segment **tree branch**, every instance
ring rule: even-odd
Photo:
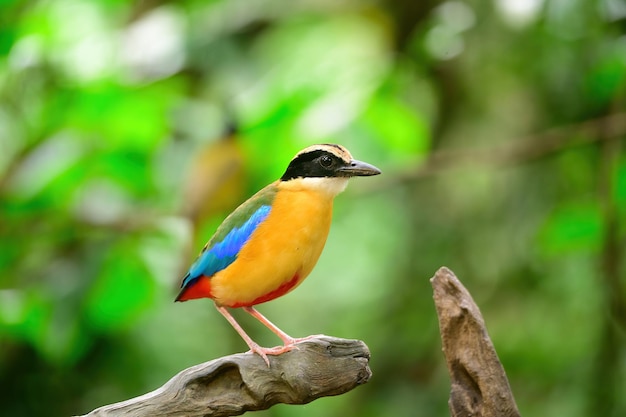
[[[373,181],[369,181],[358,188],[358,193],[370,193],[376,191],[385,190],[398,184],[409,183],[465,168],[480,167],[503,168],[528,163],[566,150],[599,142],[622,140],[626,132],[626,112],[620,112],[546,130],[529,136],[511,139],[502,145],[485,148],[463,148],[441,149],[435,150],[424,156],[424,160],[409,164],[402,168],[385,172],[385,176]],[[611,125],[609,129],[604,136],[596,134],[598,127],[603,125]]]
[[[488,334],[481,313],[467,290],[449,269],[442,267],[431,280],[439,322],[444,354],[446,359],[451,380],[451,390],[449,405],[452,417],[468,416],[485,417],[519,417],[519,413],[503,368]]]
[[[603,217],[603,243],[600,258],[600,272],[603,313],[605,308],[607,314],[599,314],[597,318],[598,338],[596,356],[591,360],[592,370],[589,380],[588,411],[595,415],[625,415],[626,405],[620,400],[623,396],[620,367],[616,365],[622,356],[626,326],[626,283],[623,265],[624,243],[620,241],[620,232],[623,220],[620,214],[615,192],[619,166],[622,155],[622,142],[603,140],[616,130],[611,120],[607,120],[605,124],[598,126],[596,134],[603,142],[600,151],[598,166],[599,199],[601,204]]]
[[[298,344],[296,349],[277,356],[269,356],[271,366],[269,368],[260,356],[248,353],[231,355],[191,367],[182,371],[157,390],[126,401],[101,407],[83,417],[150,416],[185,416],[189,417],[228,416],[240,415],[247,411],[266,409],[277,403],[304,404],[321,397],[342,394],[368,381],[372,374],[368,365],[370,355],[367,347],[362,341],[342,339],[320,335]]]

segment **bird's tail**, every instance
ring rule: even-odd
[[[188,300],[202,298],[212,298],[211,287],[211,281],[209,277],[202,275],[194,279],[189,280],[190,273],[187,273],[183,280],[183,285],[178,295],[175,300],[177,302],[187,301]]]

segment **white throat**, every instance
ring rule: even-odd
[[[307,177],[305,178],[299,178],[287,181],[284,185],[285,188],[303,189],[320,192],[333,197],[344,191],[348,184],[349,177]]]

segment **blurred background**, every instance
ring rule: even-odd
[[[181,276],[225,215],[258,189],[279,177],[296,151],[315,142],[343,143],[356,157],[381,167],[383,176],[355,180],[336,201],[333,227],[318,267],[297,291],[258,308],[293,337],[320,333],[366,341],[371,350],[372,381],[345,395],[298,406],[278,405],[258,416],[448,416],[449,381],[442,353],[429,279],[442,264],[454,270],[480,306],[523,416],[626,416],[626,154],[626,3],[622,0],[370,0],[194,0],[176,1],[69,0],[0,1],[0,402],[3,416],[72,416],[155,389],[185,367],[247,349],[244,343],[208,300],[173,303]],[[243,325],[262,346],[280,342],[257,322],[239,314]]]

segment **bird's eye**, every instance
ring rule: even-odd
[[[321,166],[325,168],[329,168],[332,165],[333,161],[331,157],[327,155],[322,155],[320,158],[320,162]]]

